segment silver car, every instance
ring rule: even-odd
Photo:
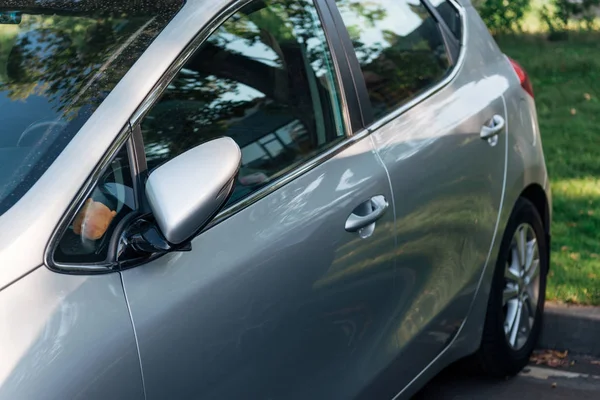
[[[0,399],[388,399],[409,397],[447,365],[462,358],[494,377],[513,376],[525,365],[540,333],[549,260],[551,198],[531,84],[525,70],[499,50],[469,0],[10,0],[0,4]]]

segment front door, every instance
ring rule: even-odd
[[[139,126],[134,127],[143,137],[148,170],[203,142],[224,135],[234,138],[242,150],[242,165],[233,195],[223,213],[192,242],[192,251],[172,253],[121,274],[137,336],[147,398],[260,399],[284,398],[311,399],[352,398],[365,389],[389,364],[396,337],[387,335],[389,322],[395,308],[393,290],[395,237],[392,195],[386,171],[366,131],[356,136],[343,117],[356,109],[342,109],[343,100],[322,26],[315,4],[310,0],[254,1],[228,18],[190,58]]]

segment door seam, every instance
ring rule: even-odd
[[[129,301],[125,288],[124,280],[123,276],[121,272],[119,272],[122,288],[127,308],[134,336],[138,358],[140,370],[144,399],[147,399],[146,388],[142,362],[140,348],[137,334],[133,318]]]
[[[396,212],[396,205],[394,195],[394,190],[390,174],[387,167],[378,150],[375,139],[373,137],[373,133],[370,133],[369,136],[375,156],[379,163],[383,168],[386,174],[391,198],[390,200],[392,205],[393,223],[394,247],[393,253],[395,254],[398,250],[397,223]],[[395,255],[393,261],[393,292],[395,293],[396,289],[398,286],[396,280],[398,269],[399,268]],[[400,347],[398,340],[398,336],[394,334],[394,340],[396,341],[396,345]],[[393,322],[391,319],[386,323],[386,327]]]
[[[481,272],[476,289],[468,309],[467,313],[460,326],[446,347],[428,364],[403,388],[394,396],[392,400],[397,400],[421,377],[445,355],[453,346],[457,339],[461,334],[463,330],[470,318],[483,283],[487,271],[490,267],[490,263],[493,251],[499,231],[502,214],[504,207],[504,202],[506,193],[506,189],[508,169],[507,160],[508,162],[509,133],[508,126],[509,122],[507,118],[508,112],[504,94],[500,94],[504,108],[504,116],[506,121],[506,125],[504,129],[505,145],[503,183],[500,202],[499,209],[491,244],[486,260]]]

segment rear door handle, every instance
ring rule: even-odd
[[[373,197],[367,201],[358,206],[348,218],[346,221],[345,228],[347,232],[356,232],[374,223],[382,217],[390,206],[384,196],[379,195]]]
[[[505,125],[505,121],[503,117],[499,115],[494,115],[488,124],[486,124],[481,128],[480,137],[485,140],[489,139],[497,135],[504,129]]]

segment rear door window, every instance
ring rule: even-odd
[[[451,68],[451,64],[441,31],[436,21],[419,0],[335,0],[349,34],[364,77],[375,118],[380,118],[392,112],[408,101],[441,81]]]

